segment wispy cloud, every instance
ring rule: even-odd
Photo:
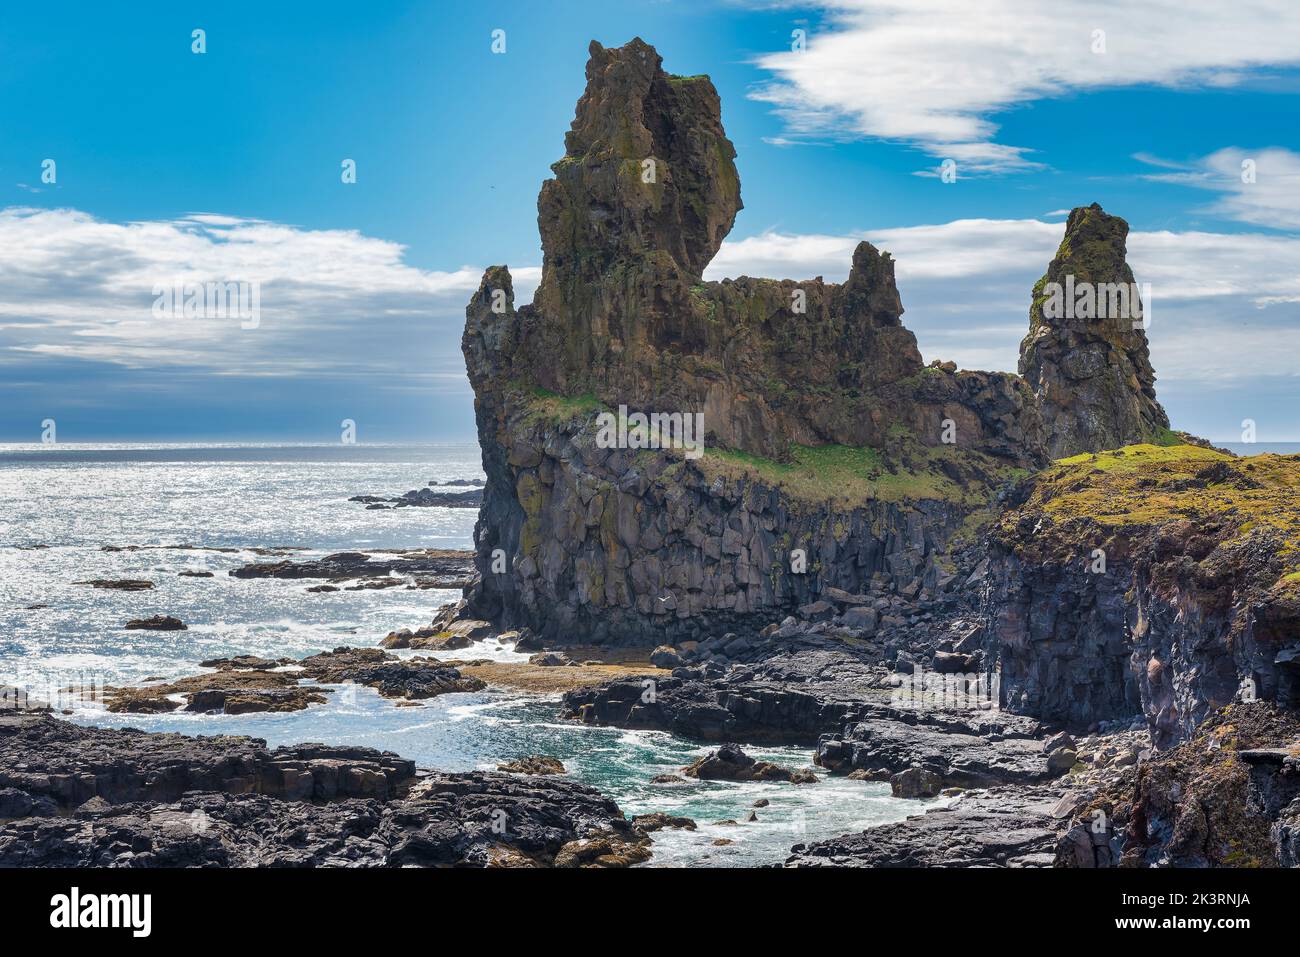
[[[1248,82],[1260,69],[1300,63],[1300,7],[1291,0],[1241,0],[1228,5],[1215,0],[1182,0],[1177,4],[1155,0],[1057,0],[1049,5],[1035,0],[822,0],[827,26],[809,35],[805,50],[764,55],[756,62],[775,77],[751,95],[772,104],[788,123],[784,142],[801,137],[869,137],[909,144],[937,158],[952,158],[966,174],[1026,170],[1040,165],[1027,147],[999,142],[996,114],[1022,103],[1096,89],[1140,86],[1225,88]]]
[[[1255,225],[1290,230],[1300,229],[1300,153],[1277,147],[1253,150],[1233,146],[1222,149],[1189,163],[1181,163],[1142,153],[1134,155],[1137,160],[1167,172],[1146,174],[1143,178],[1152,181],[1170,183],[1218,192],[1222,196],[1204,210],[1211,214]]]
[[[188,388],[197,373],[210,383],[271,383],[262,394],[299,402],[321,383],[352,383],[352,388],[450,396],[469,392],[458,347],[464,306],[482,276],[478,265],[443,271],[419,269],[407,262],[402,245],[344,230],[313,230],[207,212],[169,221],[111,223],[75,210],[0,210],[0,360],[6,383],[44,382],[65,405],[96,389],[84,374],[115,368],[132,391]],[[1030,290],[1061,240],[1062,223],[1030,219],[968,219],[838,236],[769,232],[725,243],[706,275],[710,280],[743,275],[843,280],[856,242],[865,237],[894,255],[907,315],[927,358],[953,359],[968,368],[1013,370],[1027,322]],[[1270,376],[1293,377],[1300,358],[1300,239],[1276,233],[1131,232],[1128,255],[1138,279],[1154,287],[1152,352],[1163,387],[1231,387]],[[237,320],[161,319],[151,314],[155,284],[212,281],[261,282],[262,318],[258,329],[241,329]],[[541,269],[514,267],[518,301],[530,299]]]

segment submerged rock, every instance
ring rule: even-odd
[[[147,630],[168,631],[187,630],[185,623],[179,619],[172,616],[157,615],[146,619],[134,619],[126,623],[123,627],[127,630]]]

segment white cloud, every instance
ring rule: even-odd
[[[0,209],[0,362],[36,355],[86,359],[134,367],[189,366],[227,375],[405,375],[425,379],[460,374],[459,349],[446,348],[450,336],[457,342],[465,304],[478,285],[483,270],[467,265],[451,271],[422,270],[406,263],[402,245],[348,230],[311,230],[276,223],[205,213],[169,221],[111,223],[73,209]],[[213,281],[260,283],[261,319],[257,329],[241,329],[237,319],[161,319],[153,316],[154,287]],[[539,267],[514,270],[518,300],[527,302],[540,276]]]
[[[346,230],[315,230],[209,214],[170,221],[115,224],[72,210],[0,209],[0,363],[13,372],[41,358],[86,360],[142,369],[190,370],[216,376],[354,378],[391,389],[466,392],[459,344],[464,305],[480,280],[480,267],[427,271],[406,264],[401,245]],[[928,358],[954,359],[967,368],[1014,370],[1032,288],[1061,240],[1060,221],[971,219],[842,235],[795,235],[771,232],[725,243],[705,275],[712,280],[743,275],[844,280],[857,242],[865,237],[894,256],[908,324]],[[1152,356],[1163,384],[1216,386],[1263,376],[1293,376],[1300,367],[1300,239],[1283,235],[1161,231],[1130,233],[1129,258],[1139,280],[1154,286]],[[157,319],[151,314],[155,283],[253,280],[262,283],[261,327],[243,331],[236,320]],[[540,277],[540,267],[513,268],[518,302],[528,302]]]
[[[1171,172],[1148,174],[1142,178],[1220,192],[1221,197],[1205,210],[1211,214],[1251,224],[1282,229],[1300,229],[1300,154],[1283,148],[1247,149],[1229,146],[1189,164],[1181,164],[1146,154],[1136,154],[1135,159]]]
[[[1051,260],[1063,234],[1063,224],[1030,220],[981,219],[870,231],[848,236],[764,234],[725,244],[705,274],[710,280],[745,275],[804,279],[820,275],[828,281],[844,281],[855,245],[864,238],[892,254],[906,313],[904,323],[916,333],[925,357],[952,359],[964,367],[1015,371],[1021,337],[1027,329],[1031,288]],[[1135,231],[1128,236],[1128,260],[1139,283],[1151,285],[1152,327],[1149,332],[1154,365],[1162,381],[1183,385],[1246,382],[1260,376],[1292,376],[1300,366],[1300,239],[1275,234],[1223,234],[1203,232]]]
[[[1028,169],[1038,165],[1026,147],[998,142],[994,115],[1024,102],[1090,90],[1141,85],[1177,88],[1196,86],[1229,87],[1246,82],[1261,68],[1300,63],[1300,6],[1291,0],[1182,0],[1178,3],[1124,0],[985,0],[820,0],[828,18],[825,30],[810,32],[805,49],[764,55],[756,62],[776,77],[751,95],[774,105],[789,125],[786,136],[865,136],[910,144],[936,157],[953,158],[966,173]],[[1097,30],[1104,31],[1104,53],[1093,52]]]

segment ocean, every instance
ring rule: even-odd
[[[477,446],[60,445],[0,445],[0,683],[29,687],[35,696],[69,685],[113,685],[199,673],[199,660],[238,654],[297,658],[344,645],[373,646],[391,630],[428,624],[439,605],[460,597],[455,591],[390,589],[308,594],[309,581],[231,578],[229,569],[266,558],[253,549],[292,548],[294,561],[346,550],[471,547],[477,509],[423,508],[369,510],[347,498],[359,494],[396,496],[434,481],[483,478]],[[455,771],[494,768],[500,762],[536,753],[560,757],[573,778],[597,786],[630,814],[663,811],[695,818],[698,831],[658,831],[651,865],[738,866],[779,863],[795,843],[845,834],[914,814],[935,803],[894,799],[887,785],[824,777],[815,785],[708,782],[650,785],[652,776],[677,771],[712,748],[662,733],[588,727],[558,718],[558,698],[511,692],[444,695],[418,708],[398,708],[369,688],[347,686],[322,705],[288,714],[214,715],[115,715],[78,703],[71,721],[195,734],[249,734],[275,745],[313,741],[393,750],[427,768]],[[157,614],[175,615],[189,626],[178,632],[125,631],[125,621]],[[750,754],[794,768],[811,766],[811,750],[745,747]],[[139,593],[102,590],[75,582],[95,579],[151,579],[156,587]],[[450,656],[525,660],[510,648],[491,641]],[[758,798],[770,801],[752,824],[713,823],[746,818]],[[211,572],[213,577],[186,577],[181,571]]]

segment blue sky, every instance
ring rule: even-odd
[[[853,244],[864,235],[895,253],[907,322],[928,358],[954,358],[967,367],[1013,369],[1031,287],[1059,240],[1064,209],[1096,201],[1131,222],[1130,262],[1155,293],[1152,350],[1160,395],[1178,426],[1227,441],[1252,417],[1262,440],[1300,439],[1295,413],[1300,371],[1300,14],[1287,2],[1185,3],[1173,17],[1160,4],[1086,3],[1034,4],[922,0],[905,8],[874,0],[798,4],[660,0],[521,2],[206,4],[63,4],[59,16],[28,6],[7,11],[0,48],[0,441],[37,441],[42,419],[55,418],[60,440],[336,440],[342,418],[356,420],[361,441],[461,440],[473,436],[472,407],[458,349],[464,303],[486,264],[508,262],[526,292],[540,263],[534,204],[581,94],[588,41],[617,45],[637,34],[658,47],[670,72],[710,74],[722,97],[724,122],[737,148],[745,208],[710,275],[844,276]],[[204,276],[262,282],[260,327],[151,316],[154,283]],[[945,184],[932,174],[943,158],[957,158],[958,182]],[[491,31],[506,30],[506,53],[491,53]],[[342,160],[356,160],[357,182],[341,183]],[[206,30],[206,53],[191,52],[193,29]],[[1241,161],[1256,162],[1256,182],[1241,183]],[[56,160],[56,182],[41,182],[43,160]],[[791,51],[794,29],[807,31],[806,49]]]

